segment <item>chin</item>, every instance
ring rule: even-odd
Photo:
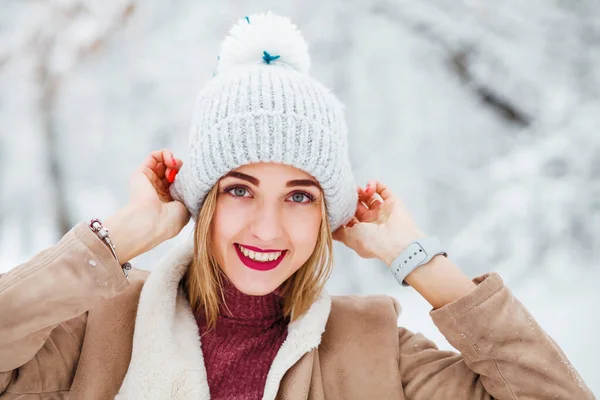
[[[268,289],[264,290],[262,290],[259,288],[254,287],[250,288],[239,287],[235,287],[241,292],[247,295],[254,296],[263,296],[273,292],[274,288],[273,290]]]
[[[228,276],[229,279],[238,290],[243,293],[247,295],[256,296],[262,296],[271,293],[281,285],[276,283],[262,282],[258,281],[255,279],[243,279],[245,278],[238,279]]]

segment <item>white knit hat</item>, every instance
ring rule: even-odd
[[[288,18],[268,13],[246,17],[235,24],[222,44],[217,72],[199,94],[190,131],[189,156],[171,187],[171,195],[185,204],[195,220],[205,196],[217,181],[228,172],[243,165],[262,161],[287,164],[305,171],[314,177],[323,189],[332,231],[348,222],[356,211],[357,193],[348,155],[347,130],[342,105],[330,91],[308,75],[310,60],[307,45],[301,34]]]

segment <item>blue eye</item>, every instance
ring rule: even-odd
[[[234,196],[237,197],[245,197],[245,196],[248,192],[249,191],[245,188],[243,187],[234,187],[228,190],[228,192]]]
[[[292,200],[295,202],[302,202],[306,196],[304,194],[298,193],[296,193],[292,195]]]
[[[310,203],[314,201],[313,197],[305,193],[300,192],[296,192],[289,197],[292,201],[292,202],[305,204]]]

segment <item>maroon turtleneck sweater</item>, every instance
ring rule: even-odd
[[[221,310],[215,328],[205,334],[207,325],[206,316],[203,309],[197,313],[196,319],[201,337],[201,345],[206,367],[211,399],[258,400],[262,398],[267,375],[276,354],[287,336],[287,327],[290,319],[283,316],[283,298],[274,293],[261,296],[251,296],[243,294],[225,277],[224,282],[224,295],[229,311],[221,303]]]

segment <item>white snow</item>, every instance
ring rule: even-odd
[[[248,14],[270,10],[291,17],[309,43],[313,75],[334,90],[346,105],[350,136],[350,151],[358,183],[380,178],[402,198],[424,232],[440,237],[453,260],[471,276],[496,270],[568,356],[594,393],[600,393],[600,374],[594,362],[600,357],[599,335],[600,283],[600,118],[600,5],[597,1],[513,0],[455,2],[388,0],[278,2],[276,6],[264,0],[242,2],[62,0],[42,3],[7,0],[0,4],[0,270],[4,272],[60,239],[59,205],[67,210],[69,224],[94,217],[104,218],[127,202],[127,182],[131,172],[151,150],[167,147],[184,156],[193,103],[197,92],[216,69],[219,44],[235,21]],[[398,322],[415,331],[420,331],[444,348],[450,347],[428,318],[429,305],[413,290],[399,287],[382,264],[362,259],[336,244],[337,265],[328,286],[333,293],[388,293],[400,298],[404,310]],[[149,269],[173,243],[166,243],[133,261],[136,266]],[[57,190],[49,164],[56,158],[62,186]],[[174,241],[190,233],[190,226]]]

